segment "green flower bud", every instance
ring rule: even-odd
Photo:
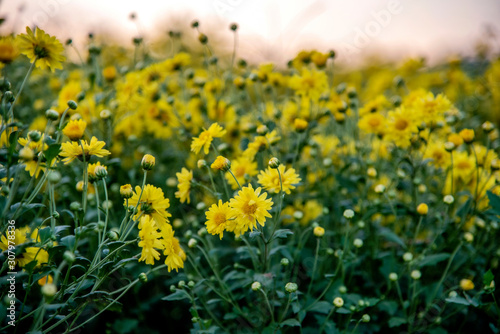
[[[69,100],[67,103],[68,107],[73,110],[76,110],[78,106],[76,102],[72,100]]]

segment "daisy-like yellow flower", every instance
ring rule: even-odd
[[[79,142],[66,142],[61,144],[61,152],[59,155],[64,158],[63,160],[66,165],[71,162],[77,158],[82,159],[84,153],[86,161],[90,161],[89,160],[91,156],[104,157],[112,153],[107,150],[102,148],[107,144],[103,141],[99,141],[96,137],[92,137],[90,143],[87,143],[87,141],[83,141],[83,150]]]
[[[77,119],[79,120],[72,120],[68,122],[68,123],[63,130],[63,134],[67,136],[71,141],[77,141],[81,139],[82,138],[87,125],[87,122],[86,122],[81,119]]]
[[[214,138],[221,137],[226,134],[226,130],[225,130],[217,123],[213,123],[208,129],[203,131],[198,137],[193,138],[191,145],[191,150],[197,154],[199,153],[203,147],[204,154],[208,154],[210,146]]]
[[[42,29],[35,28],[35,33],[28,27],[26,27],[26,34],[21,34],[17,36],[18,45],[20,52],[28,57],[31,63],[36,61],[35,66],[43,70],[43,69],[50,68],[53,73],[57,69],[62,69],[62,62],[66,60],[65,56],[63,55],[64,49],[63,45],[54,37],[47,34]]]
[[[184,262],[186,258],[186,254],[180,246],[179,240],[174,237],[174,232],[170,224],[165,224],[165,226],[161,228],[161,234],[163,238],[161,240],[164,250],[163,254],[167,256],[165,260],[169,273],[172,269],[177,270],[184,267]]]
[[[258,222],[261,226],[265,226],[266,217],[272,217],[268,211],[271,210],[273,203],[271,199],[266,199],[267,193],[261,193],[261,189],[260,187],[254,190],[251,184],[248,186],[241,189],[235,197],[231,199],[229,204],[235,211],[236,219],[230,222],[226,227],[226,231],[234,232],[237,237],[250,229],[256,228]]]
[[[22,253],[15,258],[16,265],[22,268],[33,261],[37,261],[36,267],[39,267],[41,264],[48,263],[48,255],[47,251],[39,247],[26,247]],[[32,234],[30,227],[24,227],[15,229],[14,240],[12,240],[16,246],[18,246],[27,242],[39,242],[40,240],[38,236],[38,229],[35,229]],[[0,249],[3,251],[7,250],[9,245],[9,240],[6,235],[1,235],[0,242]]]
[[[281,173],[281,181],[283,190],[286,194],[290,194],[291,190],[295,189],[295,185],[299,183],[301,179],[294,169],[292,168],[285,170],[285,165],[281,165],[278,167],[280,173],[275,169],[268,167],[265,171],[261,171],[258,177],[258,183],[264,187],[268,191],[272,193],[279,193],[281,188],[280,179],[280,175]]]
[[[160,229],[163,228],[171,215],[167,210],[170,206],[170,202],[169,199],[164,197],[164,193],[161,189],[148,184],[145,186],[140,199],[140,204],[138,207],[138,211],[134,217],[135,220],[140,214],[151,216]],[[133,206],[137,205],[141,191],[141,186],[136,186],[134,194],[129,200],[128,204]]]
[[[215,235],[219,234],[221,240],[223,236],[223,231],[225,230],[226,226],[229,222],[229,218],[230,219],[235,217],[234,210],[230,207],[228,202],[224,203],[220,199],[217,204],[213,204],[206,213],[205,212],[207,221],[205,223],[208,233]]]
[[[240,184],[246,183],[245,176],[246,175],[249,177],[255,176],[257,173],[257,163],[243,156],[232,161],[231,166],[231,170],[234,176]],[[237,183],[231,174],[225,174],[226,179],[231,186],[235,190],[239,188]]]
[[[98,180],[99,179],[97,175],[96,174],[96,169],[98,166],[101,167],[105,168],[107,171],[107,167],[103,165],[102,166],[100,162],[98,162],[94,164],[89,164],[87,169],[88,173],[89,181],[92,183]]]
[[[175,197],[180,199],[180,203],[185,203],[187,201],[188,205],[190,202],[190,196],[191,182],[193,178],[193,172],[185,168],[182,168],[181,172],[176,174],[178,181],[178,190],[179,191],[175,192]]]
[[[402,148],[406,148],[410,145],[413,134],[418,133],[418,127],[413,115],[410,110],[401,107],[389,113],[389,119],[387,129],[387,133],[384,139],[394,142],[395,145]]]
[[[139,236],[141,240],[138,244],[142,249],[141,256],[138,261],[145,261],[146,264],[154,265],[154,261],[160,259],[160,254],[156,249],[163,249],[163,245],[160,241],[161,235],[157,228],[154,219],[149,216],[143,216],[140,221],[139,228]]]
[[[3,64],[8,64],[12,62],[18,55],[19,51],[14,38],[11,36],[8,36],[4,37],[0,37],[0,66]]]
[[[383,135],[385,130],[386,124],[386,120],[384,116],[377,112],[372,113],[367,113],[359,120],[358,125],[359,129],[366,133],[378,135]]]

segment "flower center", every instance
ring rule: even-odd
[[[218,225],[220,225],[226,222],[226,215],[223,213],[216,213],[213,218],[214,222]]]
[[[406,129],[408,126],[408,121],[407,121],[403,119],[397,119],[395,123],[395,127],[396,129],[401,131]]]
[[[153,207],[151,203],[150,203],[145,202],[141,204],[141,211],[145,212],[143,213],[146,214],[150,214],[154,212],[154,211]]]
[[[49,53],[45,48],[38,45],[34,47],[34,53],[39,59],[47,57],[49,54]]]
[[[249,200],[243,207],[243,212],[248,215],[251,215],[255,213],[257,208],[257,203],[253,200]]]

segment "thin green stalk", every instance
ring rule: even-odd
[[[316,247],[314,261],[313,268],[311,276],[311,280],[309,284],[307,295],[310,296],[311,291],[315,276],[315,272],[317,267],[318,257],[320,245],[320,238],[317,238],[317,242]]]
[[[329,313],[328,313],[326,318],[324,319],[323,324],[320,329],[319,332],[319,334],[321,334],[324,330],[329,319],[332,315],[334,312],[336,308],[335,306],[334,306]]]
[[[259,289],[262,293],[263,294],[267,305],[271,316],[272,323],[274,323],[275,322],[274,317],[274,313],[271,307],[269,300],[265,291],[261,288],[262,289]]]
[[[15,104],[18,100],[24,88],[27,81],[33,70],[37,60],[38,60],[38,55],[31,64],[27,73],[24,79],[18,92],[15,97],[13,102],[12,102],[10,107],[8,113],[7,112],[8,117],[14,119],[13,114],[13,109]]]

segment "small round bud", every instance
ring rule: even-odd
[[[302,219],[304,216],[303,212],[299,211],[295,211],[293,214],[293,217],[298,220]]]
[[[19,159],[25,162],[29,162],[31,161],[35,158],[35,154],[33,150],[30,147],[26,146],[28,147],[23,147],[19,152]]]
[[[230,160],[222,156],[218,156],[215,161],[211,164],[211,168],[215,170],[219,170],[221,171],[226,172],[231,168],[231,164]]]
[[[74,253],[69,251],[65,251],[63,255],[63,259],[70,264],[74,262],[75,260],[75,255]]]
[[[119,233],[118,229],[114,228],[111,229],[111,230],[107,232],[107,236],[110,240],[115,241],[117,241],[119,238]]]
[[[186,282],[183,280],[182,280],[178,282],[178,287],[180,288],[184,288],[186,286]]]
[[[56,111],[52,109],[48,109],[45,114],[47,119],[55,121],[56,120],[59,118],[59,113]]]
[[[285,290],[290,293],[296,292],[298,288],[298,285],[295,283],[290,282],[285,285]]]
[[[470,243],[474,240],[474,235],[470,232],[465,232],[464,235],[465,242],[466,241]]]
[[[325,233],[325,229],[319,226],[318,226],[314,228],[313,232],[315,236],[319,238],[323,237],[323,236]]]
[[[289,265],[289,260],[286,258],[282,258],[280,262],[281,265],[285,267]]]
[[[368,314],[364,314],[361,319],[362,322],[366,323],[370,322],[370,316]]]
[[[365,222],[361,220],[357,223],[357,224],[360,229],[363,229],[365,226]]]
[[[193,28],[195,28],[199,27],[199,22],[198,20],[194,20],[191,24],[192,29]]]
[[[454,201],[454,197],[451,195],[448,195],[444,196],[443,200],[445,204],[451,205]]]
[[[41,287],[41,292],[44,297],[49,300],[53,298],[57,292],[57,288],[55,284],[51,283],[50,284],[46,284]]]
[[[148,277],[147,277],[146,273],[143,272],[138,275],[139,280],[143,283],[146,283],[148,281]]]
[[[344,300],[340,297],[336,297],[333,301],[333,303],[335,307],[340,308],[344,305]]]
[[[413,254],[409,252],[407,252],[403,254],[403,259],[405,262],[409,262],[413,260]]]
[[[421,272],[418,270],[413,270],[410,275],[412,279],[417,280],[419,280],[421,277]]]
[[[371,167],[367,169],[367,175],[372,178],[376,178],[377,176],[377,170],[375,168]]]
[[[353,245],[357,248],[361,248],[363,245],[364,244],[362,239],[356,238],[355,240],[354,238]]]
[[[251,288],[253,291],[257,291],[261,289],[261,287],[262,287],[260,282],[256,281],[252,283]]]
[[[147,171],[152,170],[155,165],[155,157],[149,154],[145,154],[141,162],[141,167],[142,165],[143,170]]]
[[[335,251],[331,248],[327,248],[326,251],[327,255],[334,255]]]
[[[35,130],[28,132],[28,136],[32,142],[37,142],[41,139],[42,135],[40,131]]]
[[[192,238],[190,239],[189,239],[188,243],[188,247],[191,248],[195,248],[197,244],[197,240],[193,238]]]
[[[175,292],[177,289],[177,287],[176,286],[172,284],[171,286],[170,284],[170,290],[171,292]]]
[[[389,280],[394,282],[398,280],[398,275],[396,273],[392,272],[393,273],[390,273],[388,277],[389,277]]]
[[[120,187],[120,196],[123,198],[127,199],[132,197],[133,195],[133,190],[131,185],[129,184],[125,184]]]
[[[67,103],[68,107],[73,110],[76,110],[78,106],[76,102],[72,100],[69,100]]]
[[[417,206],[417,211],[420,215],[424,216],[422,215],[427,215],[428,211],[428,205],[426,203],[422,203]]]
[[[187,283],[187,286],[191,289],[195,286],[195,282],[191,280]]]
[[[464,129],[459,132],[460,137],[462,137],[463,141],[468,144],[469,144],[474,141],[475,135],[474,130],[470,129]]]
[[[75,201],[70,203],[70,210],[72,211],[76,211],[80,210],[81,206],[80,202],[77,202]]]
[[[482,126],[483,131],[488,134],[489,133],[493,131],[495,127],[494,124],[489,121],[487,121],[483,123]]]
[[[280,165],[280,161],[275,157],[274,157],[270,159],[268,164],[270,168],[275,169],[277,169]]]
[[[54,211],[52,215],[52,217],[56,218],[54,219],[59,219],[60,218],[60,214],[56,211]]]
[[[351,219],[353,218],[355,214],[353,210],[349,209],[348,209],[344,211],[343,216],[347,219]]]
[[[475,286],[473,282],[469,279],[462,279],[459,284],[461,289],[465,291],[471,290],[474,289]]]
[[[13,93],[11,92],[13,91],[7,91],[4,93],[4,97],[6,101],[6,102],[10,103],[14,102],[15,98]]]
[[[108,109],[105,109],[101,111],[100,114],[101,119],[106,120],[110,118],[112,114]]]
[[[338,289],[339,293],[344,294],[347,292],[347,288],[344,286],[340,286]]]
[[[238,25],[236,23],[232,23],[230,26],[230,30],[235,31],[238,29]]]
[[[294,121],[294,127],[296,131],[300,133],[305,131],[306,130],[308,126],[308,122],[305,120],[300,118],[296,118]]]
[[[105,166],[96,166],[94,172],[97,179],[102,179],[106,178],[108,174],[107,170]]]
[[[206,208],[206,204],[203,202],[199,202],[198,204],[197,202],[196,209],[199,210],[204,210]]]
[[[168,187],[172,187],[172,188],[177,186],[178,182],[176,178],[174,177],[169,177],[168,179],[167,177],[166,184]]]
[[[364,307],[365,305],[365,301],[361,299],[358,301],[358,305],[361,307]]]
[[[381,184],[379,184],[375,186],[374,191],[379,194],[384,192],[386,188],[385,185]]]
[[[198,160],[197,163],[198,168],[201,168],[199,169],[206,167],[207,165],[207,164],[206,160],[202,159]]]
[[[201,44],[207,44],[208,42],[208,38],[205,34],[201,33],[200,33],[198,37],[198,41],[199,40]]]
[[[455,291],[450,291],[448,295],[449,298],[453,298],[457,297],[458,293]]]
[[[449,152],[453,151],[456,147],[456,146],[453,142],[449,142],[449,141],[444,143],[445,150]]]

